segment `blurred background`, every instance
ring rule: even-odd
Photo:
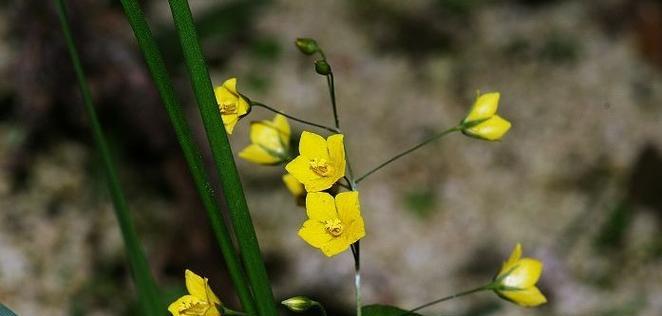
[[[302,118],[331,124],[332,117],[325,80],[314,72],[311,58],[301,55],[292,44],[296,37],[315,37],[326,52],[335,74],[341,120],[354,170],[359,174],[433,133],[454,125],[464,117],[477,92],[501,91],[500,113],[514,123],[511,132],[499,143],[487,143],[456,134],[424,148],[361,183],[362,208],[368,234],[362,242],[363,302],[391,304],[406,308],[482,284],[492,278],[517,242],[523,243],[525,255],[542,259],[546,266],[539,286],[551,302],[538,309],[522,309],[486,292],[428,308],[427,315],[465,315],[662,316],[662,0],[488,0],[242,1],[190,0],[215,85],[234,75],[243,94]],[[0,301],[23,315],[136,315],[137,308],[118,230],[63,37],[50,0],[0,1]],[[233,308],[238,304],[175,138],[118,1],[69,0],[74,33],[102,120],[118,160],[121,179],[156,277],[172,298],[183,290],[183,271],[186,267],[209,277],[217,294]],[[324,302],[331,315],[353,315],[353,265],[350,252],[328,259],[295,235],[306,215],[281,184],[282,167],[257,167],[239,160],[239,167],[277,299],[304,294]],[[206,145],[166,0],[142,1],[201,145]],[[249,121],[271,118],[272,114],[257,108],[236,127],[231,139],[236,152],[248,143]]]

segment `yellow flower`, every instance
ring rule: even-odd
[[[322,137],[314,133],[304,131],[301,136],[299,146],[300,155],[286,165],[285,169],[300,182],[304,184],[305,188],[308,192],[316,192],[328,189],[337,181],[345,175],[345,154],[342,134],[336,134],[331,136],[326,140]]]
[[[500,95],[498,92],[493,92],[479,95],[466,118],[460,123],[463,127],[462,132],[466,135],[485,140],[494,141],[499,140],[507,133],[511,126],[510,122],[496,114]]]
[[[529,307],[537,306],[547,302],[546,298],[535,285],[542,273],[543,265],[541,261],[531,258],[521,258],[522,250],[521,244],[518,243],[514,249],[509,259],[503,265],[499,273],[495,278],[494,291],[501,297],[522,306]]]
[[[209,287],[207,278],[203,278],[187,269],[185,272],[186,287],[189,293],[179,298],[168,307],[168,311],[174,316],[219,316],[221,315],[216,306],[222,304],[218,298]]]
[[[365,236],[365,231],[363,219],[360,213],[359,193],[357,191],[339,193],[335,198],[328,193],[320,192],[307,193],[306,202],[306,210],[309,219],[304,222],[298,233],[299,236],[312,246],[321,250],[326,256],[331,257],[346,250],[349,246]]]
[[[216,99],[227,134],[232,134],[234,127],[240,118],[247,114],[250,107],[248,103],[237,91],[236,87],[237,79],[235,78],[230,78],[224,82],[221,86],[217,86],[214,90]]]
[[[278,113],[272,121],[267,120],[252,122],[250,129],[250,137],[252,144],[242,150],[239,154],[240,157],[252,162],[259,164],[275,164],[286,160],[289,156],[290,144],[290,134],[291,136],[290,126],[287,119]]]

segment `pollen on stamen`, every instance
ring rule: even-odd
[[[311,170],[320,176],[326,177],[332,174],[332,166],[330,166],[326,159],[320,159],[316,158],[311,160],[310,160],[309,164]]]
[[[325,228],[328,233],[335,237],[339,236],[343,233],[344,229],[342,222],[338,219],[332,219],[330,220],[326,220],[324,223]]]
[[[222,103],[219,105],[220,111],[223,114],[233,114],[237,113],[237,107],[235,103]]]

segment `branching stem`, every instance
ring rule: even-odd
[[[430,137],[418,144],[396,155],[377,166],[356,179],[355,182],[357,184],[375,172],[379,170],[389,164],[410,153],[418,149],[419,148],[447,135],[453,132],[461,130],[461,127],[457,126],[446,130],[440,133],[434,135]]]

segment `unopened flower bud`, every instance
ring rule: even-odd
[[[295,43],[297,47],[303,54],[307,55],[311,55],[315,53],[319,50],[319,47],[314,39],[308,38],[298,38]]]
[[[323,75],[325,76],[330,74],[331,72],[331,68],[329,64],[324,60],[318,60],[316,61],[315,62],[315,69],[318,74]]]
[[[496,114],[500,96],[501,95],[497,92],[483,94],[478,96],[466,118],[460,123],[461,129],[463,134],[476,138],[491,141],[495,141],[499,140],[508,132],[511,127],[511,123],[505,119]]]
[[[306,297],[302,296],[297,296],[290,298],[280,302],[290,310],[294,312],[302,312],[307,310],[314,305],[316,305],[314,301]]]

